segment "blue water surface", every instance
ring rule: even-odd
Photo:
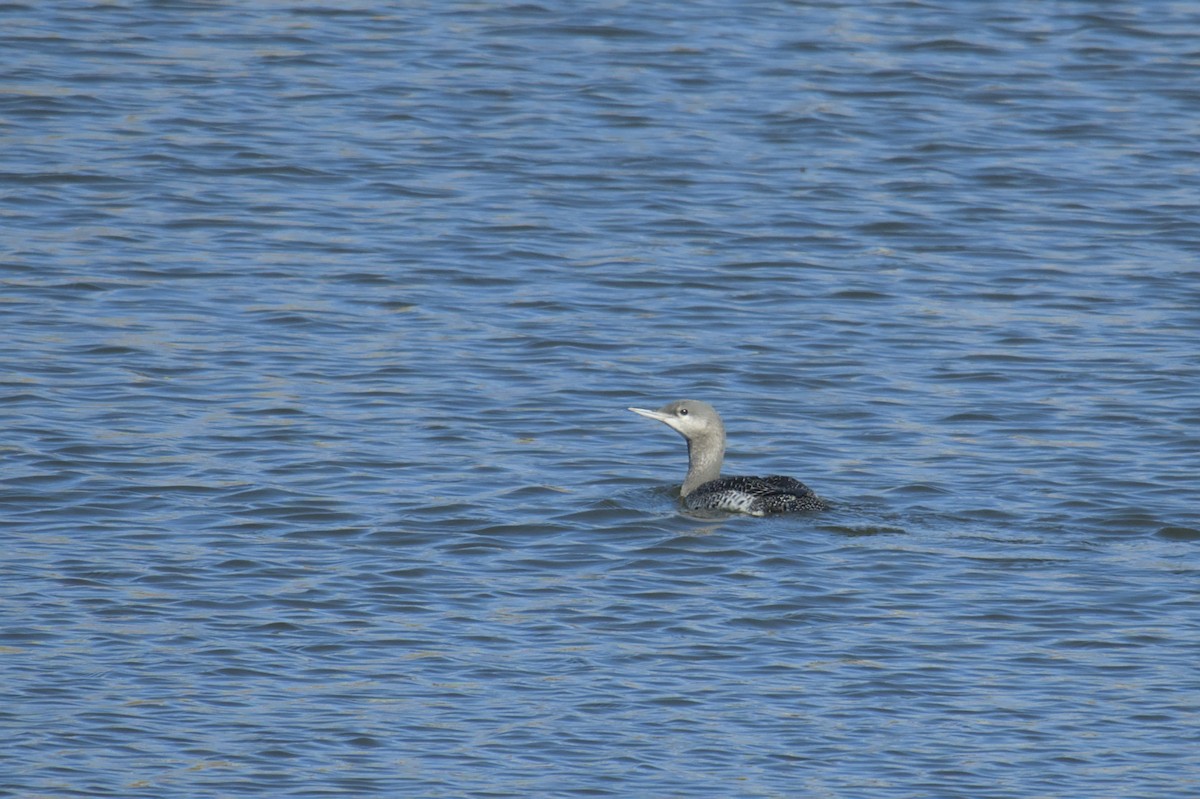
[[[1200,7],[1172,2],[819,2],[568,3],[20,2],[0,3],[0,542],[0,797],[710,797],[1190,799],[1200,794],[1200,223]],[[731,436],[726,472],[795,474],[833,503],[830,511],[769,519],[688,517],[676,505],[686,449],[670,430],[624,411],[689,396],[718,406]]]

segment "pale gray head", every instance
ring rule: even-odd
[[[680,400],[669,403],[655,411],[631,407],[627,410],[663,422],[689,440],[708,437],[717,434],[724,438],[724,429],[720,417],[714,408],[706,402],[695,400]]]
[[[688,442],[689,468],[681,493],[686,496],[697,487],[719,476],[725,448],[725,431],[720,417],[712,406],[702,401],[694,400],[677,400],[654,411],[632,407],[627,409],[638,414],[664,423],[682,435]]]

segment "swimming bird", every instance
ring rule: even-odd
[[[632,412],[664,423],[683,436],[688,444],[689,468],[680,492],[684,507],[689,510],[715,510],[749,514],[754,516],[825,509],[827,505],[810,488],[790,477],[775,475],[764,477],[720,477],[720,471],[725,450],[726,436],[721,418],[710,404],[696,400],[678,400],[655,410],[628,407]]]

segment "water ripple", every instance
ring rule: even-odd
[[[1194,796],[1200,775],[1195,734],[1197,358],[1194,36],[1200,17],[1185,5],[902,4],[878,6],[700,3],[683,6],[446,5],[430,9],[245,3],[235,18],[212,5],[0,5],[8,86],[0,98],[4,341],[0,408],[5,434],[0,726],[16,764],[0,778],[0,794],[143,797],[395,795],[416,796]],[[679,512],[676,489],[686,465],[683,442],[622,410],[684,396],[712,400],[728,420],[731,471],[796,474],[834,503],[827,513],[771,519],[693,518]]]

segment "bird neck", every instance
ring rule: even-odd
[[[725,444],[723,435],[712,435],[688,440],[689,469],[681,490],[681,495],[685,497],[701,485],[719,477],[724,454]]]

